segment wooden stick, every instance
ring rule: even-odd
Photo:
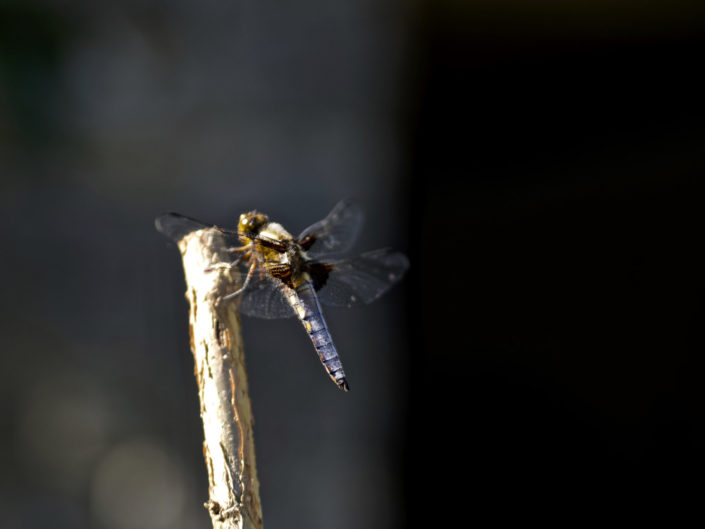
[[[226,250],[226,242],[222,232],[212,227],[187,233],[177,241],[182,257],[187,286],[186,296],[190,304],[189,323],[191,346],[194,358],[204,432],[204,455],[209,481],[209,500],[205,505],[210,513],[214,529],[262,529],[262,519],[258,481],[256,472],[253,433],[253,419],[249,397],[237,301],[220,302],[222,297],[237,290],[241,281],[239,271],[213,265],[229,262],[232,257]],[[157,227],[162,231],[158,219]]]

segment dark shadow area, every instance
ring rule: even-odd
[[[483,25],[468,13],[430,6],[419,28],[424,44],[407,70],[420,83],[410,102],[410,232],[415,234],[408,305],[412,337],[406,447],[403,459],[408,526],[530,522],[565,528],[580,523],[702,520],[697,482],[703,470],[703,339],[702,178],[705,174],[703,84],[696,64],[705,51],[705,42],[684,26],[604,29],[588,20],[574,31],[532,25],[532,20]]]

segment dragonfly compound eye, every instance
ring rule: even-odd
[[[239,222],[239,231],[246,233],[255,233],[268,222],[268,217],[265,215],[256,211],[252,211],[247,213],[243,213],[240,217]]]

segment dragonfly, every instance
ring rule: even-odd
[[[240,215],[237,230],[229,230],[176,213],[165,214],[156,220],[157,229],[172,239],[177,241],[192,231],[205,228],[214,228],[239,240],[239,245],[228,249],[234,256],[234,261],[220,265],[227,268],[241,267],[245,278],[241,288],[222,297],[221,301],[239,300],[239,310],[244,315],[270,319],[298,317],[309,336],[325,370],[341,390],[348,391],[349,387],[340,357],[333,341],[321,308],[321,304],[334,307],[353,307],[367,304],[379,298],[403,277],[410,263],[404,254],[390,249],[382,249],[366,252],[351,258],[344,258],[356,239],[363,221],[363,214],[359,204],[350,200],[343,200],[336,205],[325,218],[313,224],[294,237],[279,223],[272,222],[266,214],[254,210]]]

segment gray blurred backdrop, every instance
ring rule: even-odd
[[[403,21],[392,2],[228,2],[158,1],[87,2],[75,1],[2,4],[0,34],[0,148],[3,296],[1,330],[7,341],[0,362],[0,406],[3,424],[0,484],[0,528],[206,528],[210,522],[202,502],[208,499],[195,383],[187,336],[187,307],[180,259],[176,247],[155,231],[152,219],[163,211],[177,211],[232,228],[240,212],[257,207],[296,233],[321,217],[343,196],[358,199],[368,213],[358,251],[386,245],[404,249],[396,119]],[[243,320],[250,385],[256,423],[256,451],[266,525],[272,527],[356,527],[390,527],[399,521],[397,457],[400,377],[392,370],[406,339],[399,329],[399,292],[393,292],[382,302],[363,311],[326,311],[353,390],[343,395],[326,376],[305,333],[296,322]]]

